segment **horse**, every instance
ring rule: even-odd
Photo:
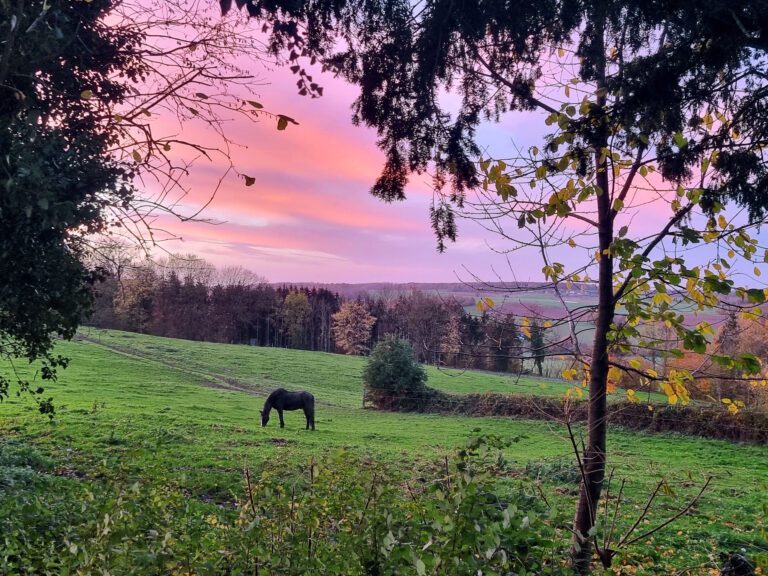
[[[289,411],[303,409],[306,419],[306,430],[310,429],[315,430],[314,410],[314,397],[311,393],[304,391],[292,392],[280,388],[273,391],[267,398],[263,410],[260,411],[262,427],[266,426],[269,420],[269,414],[273,407],[278,413],[281,428],[284,428],[283,410]]]

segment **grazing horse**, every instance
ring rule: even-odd
[[[290,411],[294,410],[303,409],[306,419],[306,430],[310,429],[315,430],[314,411],[314,396],[310,393],[305,391],[293,392],[280,388],[275,390],[268,396],[262,411],[260,411],[262,427],[266,426],[269,420],[269,414],[273,407],[278,413],[281,428],[284,428],[283,411],[286,410]]]

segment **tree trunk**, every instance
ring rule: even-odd
[[[613,289],[613,257],[610,252],[613,235],[613,222],[608,165],[601,151],[608,146],[608,132],[604,117],[598,117],[599,126],[596,131],[594,142],[596,175],[595,182],[599,190],[597,198],[599,251],[598,308],[590,368],[588,422],[588,439],[582,455],[583,476],[573,525],[574,535],[572,541],[572,566],[576,574],[589,574],[592,555],[592,544],[591,540],[606,469],[607,395],[607,377],[609,369],[608,335],[614,318],[615,304]],[[593,18],[594,26],[591,47],[599,56],[594,60],[603,64],[596,67],[598,95],[596,100],[598,115],[604,110],[607,100],[604,89],[605,80],[604,12],[599,5]]]
[[[607,376],[609,368],[608,335],[614,315],[614,302],[612,286],[613,266],[612,258],[607,255],[602,255],[599,264],[599,291],[598,314],[596,322],[590,373],[588,419],[588,439],[582,458],[583,474],[573,527],[575,533],[572,545],[572,558],[574,571],[579,574],[588,574],[592,555],[592,546],[589,539],[595,520],[606,469],[607,394]],[[609,205],[608,210],[609,222],[602,222],[603,208],[600,209],[601,217],[599,232],[601,252],[610,245],[612,230]],[[607,198],[607,192],[602,195]]]

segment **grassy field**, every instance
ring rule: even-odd
[[[573,505],[576,487],[569,470],[573,455],[564,429],[556,423],[377,412],[360,408],[362,359],[308,352],[188,342],[117,332],[84,331],[76,342],[62,342],[57,351],[72,358],[72,364],[49,389],[57,406],[57,417],[51,422],[39,415],[30,399],[12,397],[0,405],[1,441],[31,445],[53,461],[56,472],[63,482],[98,482],[106,469],[119,467],[120,475],[154,483],[173,482],[202,505],[224,505],[242,490],[242,466],[257,468],[269,460],[295,466],[341,448],[410,470],[426,465],[478,433],[526,437],[507,453],[518,478],[528,478],[554,508],[567,512]],[[656,483],[663,478],[668,486],[653,508],[647,526],[664,520],[696,493],[707,475],[714,481],[690,514],[620,556],[624,572],[664,574],[690,567],[686,574],[704,573],[718,561],[718,553],[744,549],[757,556],[768,554],[764,533],[768,500],[768,447],[739,445],[672,435],[650,435],[614,430],[609,435],[609,464],[616,480],[627,479],[626,495],[617,524],[626,527],[634,521]],[[429,369],[429,385],[451,392],[487,391],[560,395],[567,387],[565,383],[470,372],[448,372]],[[301,413],[286,413],[286,429],[278,429],[275,419],[263,430],[257,417],[267,391],[279,387],[310,389],[318,399],[316,432],[305,432]],[[34,378],[34,368],[17,366],[20,374]],[[0,500],[10,492],[0,479]],[[0,370],[11,374],[11,367],[5,364]]]

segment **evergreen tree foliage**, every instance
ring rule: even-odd
[[[385,408],[394,407],[401,409],[418,409],[428,394],[429,390],[426,385],[427,377],[425,369],[416,361],[413,350],[407,341],[394,336],[388,335],[376,345],[371,354],[363,374],[363,381],[368,390],[372,392],[374,401],[378,405]]]
[[[110,28],[100,20],[112,4],[110,0],[87,2],[0,2],[0,201],[0,356],[44,359],[43,378],[54,378],[55,368],[67,362],[50,353],[55,336],[69,338],[92,302],[89,286],[100,273],[83,265],[88,236],[105,230],[112,217],[108,209],[127,206],[133,196],[131,168],[114,161],[107,151],[116,144],[117,134],[106,127],[109,122],[108,111],[123,99],[130,87],[124,79],[139,80],[143,66],[135,57],[140,39],[134,34]],[[0,399],[8,393],[9,380],[0,379]],[[50,401],[37,398],[42,412],[53,410]]]
[[[531,351],[532,356],[539,375],[541,376],[543,372],[543,363],[545,356],[544,328],[540,320],[535,319],[531,322],[530,331],[531,335],[530,339]]]

